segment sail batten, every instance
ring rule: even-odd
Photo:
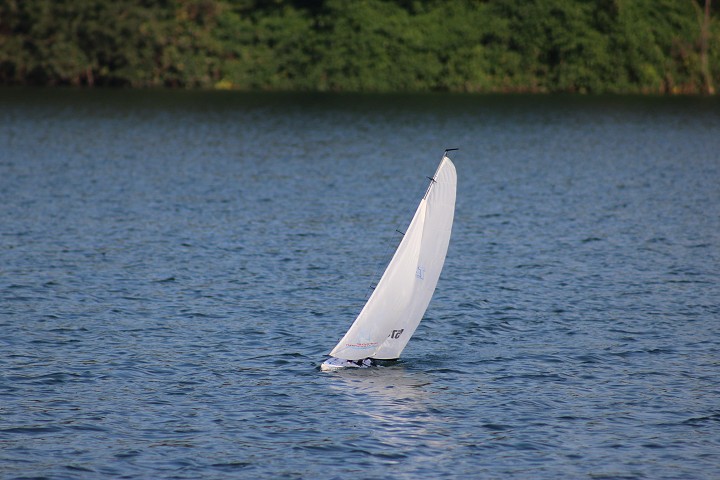
[[[360,313],[345,335],[329,354],[334,357],[349,360],[357,360],[366,358],[385,359],[394,359],[399,357],[423,316],[437,284],[447,251],[453,221],[456,190],[456,170],[451,160],[444,155],[431,182],[389,264]]]

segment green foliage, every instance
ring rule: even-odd
[[[83,0],[6,0],[0,4],[0,83],[9,84],[225,88],[254,90],[361,91],[571,92],[590,93],[612,92],[689,93],[707,90],[707,83],[720,84],[720,0],[712,6],[707,32],[703,34],[705,0],[166,0]]]

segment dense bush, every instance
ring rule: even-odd
[[[345,91],[426,91],[433,90],[483,92],[512,91],[548,92],[658,92],[687,93],[707,91],[720,82],[720,0],[705,13],[705,0],[267,0],[52,0],[6,0],[0,4],[0,84],[154,86],[280,90]]]

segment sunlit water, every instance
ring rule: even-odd
[[[720,105],[715,99],[609,97],[312,96],[169,92],[2,90],[0,102],[0,477],[66,478],[717,478],[720,464]],[[461,147],[454,156],[459,178],[456,219],[445,268],[427,315],[396,366],[328,374],[317,367],[350,325],[411,216],[446,147]]]

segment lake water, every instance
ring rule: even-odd
[[[536,478],[716,478],[720,469],[720,100],[704,98],[405,95],[320,95],[0,89],[0,476],[4,478]],[[445,267],[424,320],[396,366],[327,374],[317,368],[355,318],[413,212],[442,154],[452,146],[459,179],[455,224]]]

